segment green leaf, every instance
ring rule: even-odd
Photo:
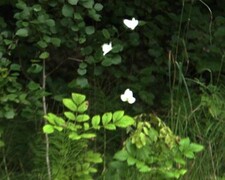
[[[123,50],[123,46],[121,44],[117,44],[113,46],[112,52],[115,53],[121,52]]]
[[[73,140],[77,140],[81,139],[81,136],[74,132],[73,132],[69,134],[69,138]]]
[[[94,26],[86,26],[85,29],[85,31],[87,35],[91,35],[94,34],[95,30]]]
[[[85,134],[81,134],[81,137],[85,139],[90,139],[96,137],[96,134],[92,133],[83,133]]]
[[[42,70],[43,69],[41,65],[34,63],[30,66],[32,67],[29,67],[27,71],[28,73],[32,73],[37,74],[35,73],[40,73]]]
[[[82,76],[86,74],[87,72],[87,70],[85,69],[80,69],[80,67],[77,71],[80,76]]]
[[[54,129],[58,130],[60,133],[63,129],[63,128],[59,126],[54,126]]]
[[[115,122],[115,125],[122,128],[125,128],[131,125],[135,124],[135,120],[131,117],[126,115],[124,116],[119,120]]]
[[[204,146],[194,143],[191,143],[190,145],[190,149],[194,152],[199,152],[203,150],[204,148]]]
[[[108,30],[107,29],[103,29],[102,32],[103,36],[107,39],[110,39],[110,34]]]
[[[101,11],[103,9],[103,5],[101,3],[97,3],[94,5],[94,9],[97,11]]]
[[[104,113],[102,117],[102,120],[103,126],[107,125],[112,119],[112,113],[110,112],[106,112],[108,113]]]
[[[114,156],[114,158],[118,160],[123,161],[127,160],[127,159],[129,156],[126,150],[123,149],[123,150],[117,152]]]
[[[30,81],[28,85],[28,89],[32,91],[40,89],[40,85],[39,84],[34,82],[35,81]]]
[[[20,28],[22,29],[18,29],[16,33],[17,36],[22,37],[27,37],[28,35],[28,30],[25,28]]]
[[[65,120],[63,118],[55,116],[57,117],[54,119],[56,124],[62,126],[66,125],[65,124]]]
[[[95,115],[94,117],[93,115],[91,122],[94,129],[98,129],[101,127],[99,126],[100,120],[100,116],[99,115]]]
[[[116,55],[112,58],[111,62],[112,64],[117,65],[121,63],[122,61],[122,59],[120,55]]]
[[[5,146],[5,143],[4,142],[0,140],[0,148]]]
[[[62,10],[62,12],[63,16],[68,17],[73,17],[74,10],[72,6],[68,4],[64,4]]]
[[[43,130],[44,133],[49,134],[53,133],[54,131],[54,127],[52,125],[46,124],[48,125],[44,125]]]
[[[137,161],[136,159],[131,156],[128,156],[127,160],[127,164],[130,166],[135,164]]]
[[[52,113],[48,113],[47,115],[44,115],[44,119],[45,119],[50,123],[54,125],[55,125],[55,119],[58,117],[56,115]]]
[[[90,119],[89,115],[85,114],[81,114],[83,115],[79,115],[76,117],[76,121],[79,122],[84,122],[89,120]]]
[[[78,107],[80,105],[85,101],[86,97],[86,96],[82,94],[76,93],[72,93],[72,99]]]
[[[36,4],[33,6],[33,10],[37,12],[41,11],[42,8],[40,4]]]
[[[53,38],[55,37],[51,38],[51,43],[56,47],[60,47],[61,43],[61,39],[57,38]]]
[[[88,107],[88,101],[84,101],[81,105],[78,106],[77,112],[81,113],[85,113],[83,112],[87,111]]]
[[[10,67],[11,70],[16,71],[20,71],[21,67],[19,64],[11,64]]]
[[[120,110],[113,113],[113,122],[115,122],[121,119],[124,115],[124,111],[122,110]]]
[[[15,116],[16,115],[14,109],[10,108],[11,109],[6,109],[8,110],[4,113],[4,117],[7,119],[13,119]]]
[[[43,48],[43,49],[47,47],[48,45],[45,41],[41,40],[37,42],[37,45],[42,48]]]
[[[52,19],[47,19],[45,22],[45,24],[49,26],[50,27],[54,27],[55,25],[55,21]]]
[[[39,57],[39,58],[43,60],[49,58],[49,54],[46,50],[45,52],[41,53]]]
[[[105,127],[103,128],[110,130],[116,130],[116,126],[113,124],[107,124],[103,126]]]
[[[92,151],[88,151],[85,156],[85,159],[87,162],[100,163],[103,161],[101,157],[101,154],[100,153],[96,153]]]
[[[83,126],[85,131],[89,130],[90,126],[89,123],[84,123]]]
[[[64,115],[70,120],[74,121],[76,119],[75,115],[71,112],[64,112]]]
[[[77,4],[79,0],[68,0],[68,3],[72,5],[77,5]]]
[[[77,112],[77,107],[75,103],[74,104],[73,100],[65,98],[64,100],[63,98],[63,104],[70,110],[75,112],[76,110]]]
[[[82,0],[82,2],[81,2],[83,6],[84,7],[88,9],[92,9],[94,4],[94,1],[92,0]]]

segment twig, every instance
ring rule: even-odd
[[[51,180],[52,179],[51,174],[50,160],[49,155],[49,139],[48,134],[45,134],[46,146],[46,161],[48,176],[48,180]],[[45,60],[43,60],[43,70],[42,85],[42,90],[45,91],[46,87],[46,76],[47,78],[46,73]],[[44,115],[48,114],[47,113],[46,97],[44,96],[42,97],[43,109]]]

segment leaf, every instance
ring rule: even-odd
[[[59,126],[54,126],[54,129],[58,130],[60,133],[63,129],[63,128]]]
[[[69,138],[73,140],[77,140],[81,139],[81,136],[74,132],[73,132],[69,134]]]
[[[122,61],[122,59],[120,55],[116,55],[112,58],[111,62],[112,64],[117,65],[121,63]]]
[[[72,99],[78,107],[80,105],[85,101],[86,97],[86,96],[82,94],[76,93],[72,93]]]
[[[83,126],[85,131],[89,130],[90,126],[89,123],[84,123]]]
[[[99,126],[100,120],[100,116],[99,115],[95,115],[94,117],[93,115],[91,122],[94,129],[98,129],[101,127]]]
[[[49,57],[49,53],[46,51],[42,53],[41,53],[39,57],[39,58],[43,60],[48,58]]]
[[[70,120],[74,121],[76,119],[75,115],[71,112],[64,112],[64,115]]]
[[[92,133],[83,133],[85,134],[81,134],[81,137],[85,139],[90,139],[96,137],[96,134]]]
[[[50,27],[54,27],[55,25],[55,21],[52,19],[47,19],[45,22],[45,24],[49,26]]]
[[[190,145],[190,149],[194,152],[199,152],[203,150],[204,148],[204,146],[194,143],[191,143]]]
[[[86,26],[85,29],[85,31],[87,35],[91,35],[94,34],[95,30],[94,26]]]
[[[34,82],[35,81],[30,81],[28,85],[28,89],[32,91],[40,89],[40,85],[39,84]]]
[[[73,17],[74,11],[73,7],[72,6],[68,4],[64,4],[62,10],[62,12],[63,16],[68,17]]]
[[[79,104],[77,111],[80,113],[85,113],[83,112],[87,111],[88,107],[88,101],[83,102],[80,106]]]
[[[52,113],[48,113],[47,115],[44,115],[44,119],[45,119],[50,123],[54,125],[55,125],[55,121],[56,115]]]
[[[123,149],[123,150],[117,152],[114,156],[114,158],[118,160],[123,161],[127,160],[127,159],[129,156],[126,150]]]
[[[96,153],[92,151],[88,151],[85,156],[85,160],[89,162],[97,163],[101,163],[103,161],[101,157],[101,154],[100,153]]]
[[[13,119],[15,116],[16,115],[14,109],[10,108],[11,109],[6,109],[8,110],[4,113],[4,117],[7,119]]]
[[[65,120],[63,118],[55,116],[57,117],[54,119],[56,124],[62,126],[66,125],[65,124]]]
[[[103,29],[102,32],[103,36],[107,39],[110,39],[110,34],[108,30],[107,29]]]
[[[89,115],[85,114],[81,115],[79,115],[76,117],[76,121],[79,122],[84,122],[89,120],[90,119]]]
[[[112,119],[112,113],[110,112],[106,112],[108,113],[104,113],[102,117],[102,121],[103,125],[104,126],[109,123]]]
[[[85,75],[87,72],[87,70],[85,69],[80,69],[80,67],[77,71],[77,73],[81,76]]]
[[[93,0],[83,0],[82,4],[83,6],[84,7],[88,9],[89,9],[93,8],[94,2]]]
[[[123,50],[123,46],[121,44],[117,44],[113,46],[112,52],[114,53],[118,53],[122,51]]]
[[[134,124],[135,122],[135,120],[131,117],[126,115],[124,116],[119,120],[115,122],[115,125],[122,128],[125,128],[129,126]]]
[[[113,113],[113,122],[115,122],[121,119],[124,115],[124,111],[122,110],[120,110]]]
[[[76,110],[77,112],[77,107],[75,103],[74,104],[73,100],[65,98],[64,100],[63,98],[63,104],[70,110],[75,112]]]
[[[131,156],[128,156],[127,161],[128,166],[134,165],[137,161],[136,159]]]
[[[35,63],[31,65],[32,66],[28,68],[27,72],[30,73],[35,73],[33,74],[40,73],[42,70],[42,66],[38,64]]]
[[[28,35],[28,30],[25,28],[20,28],[22,29],[18,29],[16,33],[17,36],[22,37],[27,37]]]
[[[54,37],[52,38],[51,39],[51,43],[56,47],[60,47],[61,43],[61,39],[59,38]]]
[[[5,146],[5,143],[4,142],[0,140],[0,148]]]
[[[97,11],[101,11],[103,9],[103,5],[101,3],[97,3],[94,5],[94,9]]]
[[[54,127],[52,125],[46,124],[48,125],[44,125],[43,130],[44,133],[49,134],[53,133],[54,131]]]
[[[68,0],[68,3],[72,5],[77,5],[77,4],[79,0]]]
[[[113,124],[107,124],[103,126],[105,127],[103,128],[110,130],[116,130],[116,126]]]

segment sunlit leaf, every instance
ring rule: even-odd
[[[75,103],[74,104],[73,100],[65,98],[64,100],[63,98],[63,103],[69,110],[73,111],[77,111],[77,107]]]
[[[70,120],[74,121],[76,118],[74,114],[75,113],[69,112],[64,112],[64,115]]]
[[[131,117],[126,115],[124,116],[119,120],[115,122],[115,125],[119,127],[124,128],[129,126],[135,124],[135,120]]]
[[[110,112],[106,112],[108,113],[104,113],[102,117],[102,121],[103,125],[104,126],[109,123],[112,119],[112,113]]]
[[[52,125],[46,124],[45,126],[44,124],[43,131],[44,133],[49,134],[53,133],[54,131],[54,127]]]
[[[79,122],[84,122],[89,120],[90,119],[89,115],[85,114],[81,114],[83,115],[79,115],[76,117],[76,121]]]

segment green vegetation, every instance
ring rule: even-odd
[[[160,1],[138,0],[131,1],[119,0],[108,1],[94,0],[40,0],[36,1],[14,0],[5,0],[0,2],[0,163],[0,179],[12,180],[35,179],[45,180],[90,179],[136,180],[147,179],[207,179],[220,180],[225,179],[224,155],[225,137],[224,133],[225,123],[225,85],[224,52],[225,22],[223,2],[208,0],[183,0],[171,3],[165,0]],[[132,90],[124,93],[120,100],[120,96],[128,88]],[[132,18],[135,26],[129,24]],[[102,49],[103,44],[106,49]]]

